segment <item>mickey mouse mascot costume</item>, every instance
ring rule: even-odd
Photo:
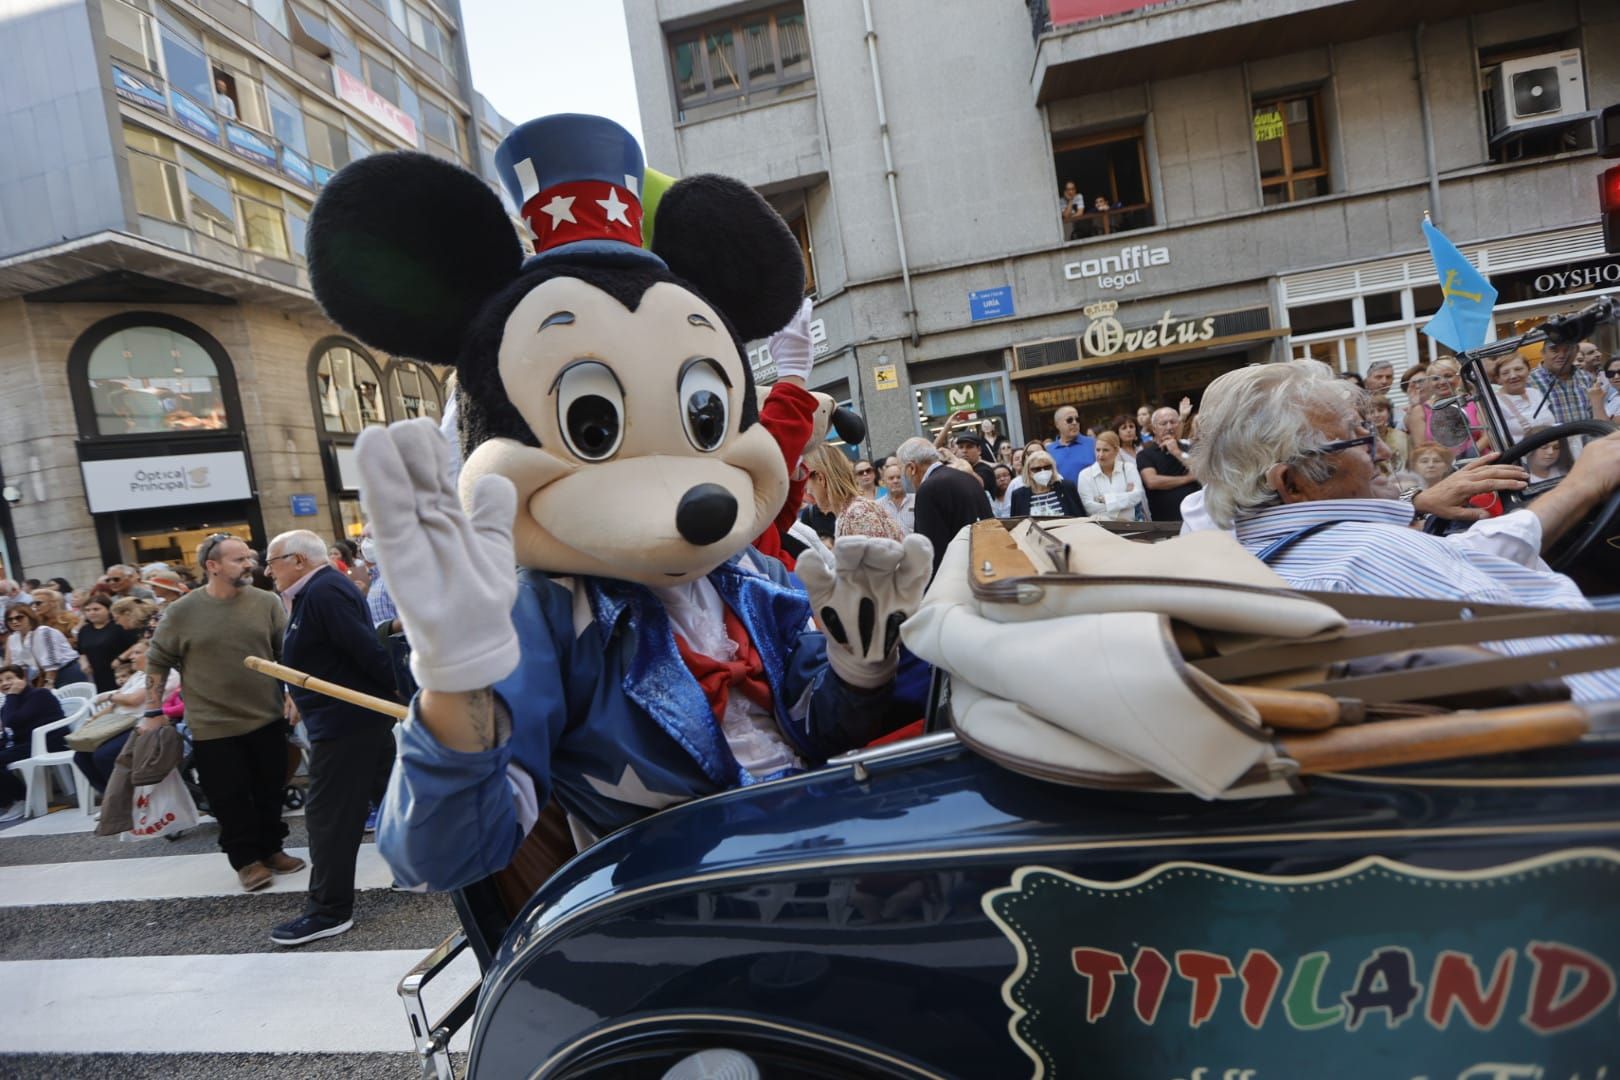
[[[500,200],[473,174],[421,153],[385,153],[351,164],[326,186],[309,223],[309,261],[315,294],[335,322],[377,350],[456,366],[462,451],[459,495],[450,478],[451,448],[427,419],[364,431],[354,451],[380,561],[413,648],[412,669],[421,690],[411,706],[379,831],[379,847],[401,882],[456,888],[504,868],[553,794],[582,832],[595,837],[677,801],[789,774],[865,743],[912,718],[890,708],[899,623],[916,608],[932,563],[927,541],[841,540],[835,552],[800,556],[797,577],[748,545],[780,511],[789,483],[783,449],[761,424],[742,344],[789,323],[802,298],[802,261],[791,232],[756,192],[726,177],[692,176],[663,192],[650,248],[642,247],[642,153],[626,131],[604,118],[560,114],[518,126],[495,154],[502,182],[533,232],[537,254],[527,260]]]

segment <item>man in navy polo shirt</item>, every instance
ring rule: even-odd
[[[1059,475],[1071,484],[1075,484],[1081,471],[1095,462],[1095,440],[1082,433],[1077,409],[1072,406],[1063,406],[1057,410],[1054,418],[1058,437],[1045,445],[1053,458]]]

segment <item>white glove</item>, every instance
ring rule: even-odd
[[[500,475],[481,476],[472,490],[470,516],[462,507],[450,475],[452,450],[432,420],[421,418],[363,431],[355,443],[355,459],[361,478],[360,499],[373,533],[380,563],[412,649],[411,669],[420,687],[443,692],[465,692],[489,687],[515,670],[519,659],[519,642],[510,616],[518,591],[512,535],[517,496],[511,481]]]
[[[838,539],[830,552],[819,545],[805,550],[797,559],[796,570],[826,635],[828,660],[835,674],[850,685],[871,690],[892,680],[897,666],[900,625],[917,610],[931,575],[933,563],[932,543],[924,536],[913,533],[901,543],[882,538],[853,536]]]
[[[799,310],[790,322],[768,340],[768,350],[776,365],[778,377],[796,377],[808,381],[813,364],[813,357],[809,326],[813,304],[811,298],[805,297]]]

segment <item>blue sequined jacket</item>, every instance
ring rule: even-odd
[[[476,753],[456,752],[438,744],[413,711],[401,727],[399,763],[392,778],[378,832],[378,848],[400,882],[438,889],[458,888],[506,867],[528,827],[517,810],[526,781],[532,780],[538,806],[553,794],[577,822],[599,837],[664,805],[759,781],[734,759],[701,689],[680,658],[663,605],[644,586],[604,579],[555,579],[525,570],[513,616],[524,656],[517,670],[494,688],[513,718],[511,735],[500,747]],[[743,624],[762,660],[781,732],[808,765],[861,746],[917,714],[890,707],[891,689],[861,690],[837,680],[826,663],[824,638],[809,625],[810,605],[801,585],[773,558],[737,556],[708,576],[721,597]]]

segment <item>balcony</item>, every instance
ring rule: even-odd
[[[1037,51],[1031,86],[1038,104],[1207,70],[1386,33],[1510,5],[1514,0],[1027,0]]]

